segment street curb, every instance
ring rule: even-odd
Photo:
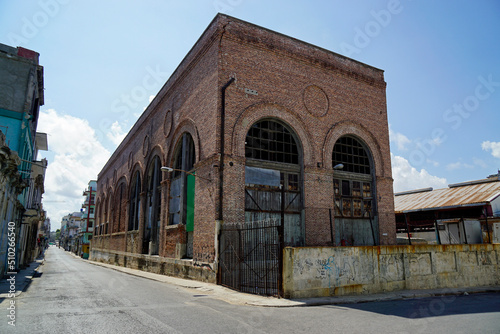
[[[232,304],[266,307],[294,307],[317,306],[366,303],[371,302],[389,301],[415,299],[442,296],[452,296],[466,295],[476,293],[500,293],[500,287],[451,288],[447,289],[421,290],[406,290],[391,292],[380,294],[347,296],[331,297],[306,298],[302,299],[290,299],[271,297],[249,294],[233,290],[219,285],[153,273],[135,269],[108,264],[91,260],[85,260],[91,264],[122,272],[131,275],[174,285],[188,289],[196,289],[208,294],[211,297],[225,301]],[[83,260],[75,255],[76,258]]]

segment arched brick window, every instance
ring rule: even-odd
[[[173,166],[174,170],[171,175],[170,190],[169,213],[169,224],[185,224],[186,238],[187,237],[185,258],[193,258],[194,220],[195,178],[193,174],[193,170],[195,162],[195,146],[192,137],[189,133],[184,133],[181,138],[175,150]],[[183,171],[192,172],[188,174]]]
[[[134,175],[131,185],[130,189],[129,204],[129,215],[128,230],[130,231],[139,229],[140,202],[141,184],[141,180],[139,170]]]
[[[304,242],[304,227],[302,223],[301,212],[303,208],[302,197],[302,175],[301,152],[296,135],[286,124],[274,119],[265,119],[254,123],[247,133],[245,144],[245,154],[246,158],[245,177],[245,218],[247,222],[275,219],[281,221],[284,215],[284,241],[286,246],[302,246]]]
[[[125,181],[120,181],[116,191],[115,197],[115,202],[113,206],[114,216],[113,225],[113,229],[112,233],[121,232],[125,230],[126,208],[126,190]]]
[[[157,255],[159,251],[159,241],[161,210],[161,184],[162,174],[160,169],[161,165],[160,159],[158,156],[154,156],[149,165],[146,176],[146,189],[147,193],[146,198],[145,226],[144,230],[143,247],[143,253],[154,255]]]
[[[340,138],[336,143],[333,150],[332,161],[333,167],[339,164],[343,164],[342,170],[347,172],[361,174],[371,174],[370,160],[364,147],[355,137],[345,136]]]
[[[332,165],[334,169],[333,188],[334,186],[334,199],[336,223],[336,243],[343,245],[371,245],[377,243],[377,234],[378,226],[376,220],[375,201],[373,175],[373,164],[370,151],[362,141],[353,136],[344,136],[339,138],[334,146],[332,154]]]
[[[246,158],[282,163],[297,164],[299,163],[299,157],[297,145],[294,136],[286,126],[274,120],[264,120],[254,124],[247,133],[245,147],[245,154]]]
[[[106,205],[106,210],[105,214],[106,220],[104,229],[104,233],[106,234],[111,233],[110,225],[110,221],[112,221],[113,217],[113,212],[112,197],[113,196],[109,195],[107,204]]]
[[[181,223],[186,224],[187,218],[187,181],[188,174],[181,171],[190,171],[193,169],[195,161],[195,152],[194,141],[189,133],[184,133],[176,148],[174,158],[173,169],[170,190],[170,209],[169,211],[170,215],[169,224],[177,224]]]

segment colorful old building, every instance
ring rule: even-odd
[[[33,259],[36,253],[38,224],[46,219],[41,203],[41,199],[44,189],[43,185],[47,160],[36,161],[38,150],[47,150],[47,138],[45,134],[36,132],[40,106],[44,104],[43,66],[39,66],[39,53],[20,47],[15,48],[0,43],[0,187],[0,276],[8,269],[14,269],[6,266],[9,251],[15,255],[15,269],[29,264]],[[6,239],[9,232],[14,233],[16,246],[13,251]]]
[[[95,201],[97,185],[97,181],[91,180],[88,185],[88,189],[84,190],[83,195],[86,198],[82,204],[82,208],[81,210],[82,214],[81,218],[80,229],[78,233],[79,239],[79,249],[78,253],[82,258],[87,259],[89,258],[90,248],[90,244],[93,234],[94,225],[95,217]]]

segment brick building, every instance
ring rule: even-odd
[[[221,225],[284,217],[284,246],[310,246],[396,244],[396,236],[384,75],[381,70],[295,39],[222,14],[218,14],[144,112],[98,175],[96,227],[91,245],[91,258],[163,273],[214,281],[218,257],[218,232]]]

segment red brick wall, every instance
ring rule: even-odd
[[[224,40],[221,44],[221,81],[233,75],[237,81],[227,90],[226,144],[234,158],[244,159],[244,143],[247,130],[258,120],[266,117],[279,119],[289,125],[299,138],[303,153],[304,175],[305,236],[307,246],[328,245],[331,240],[329,210],[333,208],[332,162],[331,158],[334,144],[342,135],[355,135],[369,147],[374,163],[380,236],[381,244],[395,244],[395,224],[393,210],[393,197],[388,126],[386,109],[385,84],[382,71],[279,34],[274,34],[260,28],[229,19],[230,23],[225,26]],[[224,196],[240,199],[243,189],[235,189],[233,193]],[[257,91],[258,95],[246,94],[245,88]],[[227,214],[231,213],[232,207],[228,205]],[[230,174],[230,167],[225,171]]]

